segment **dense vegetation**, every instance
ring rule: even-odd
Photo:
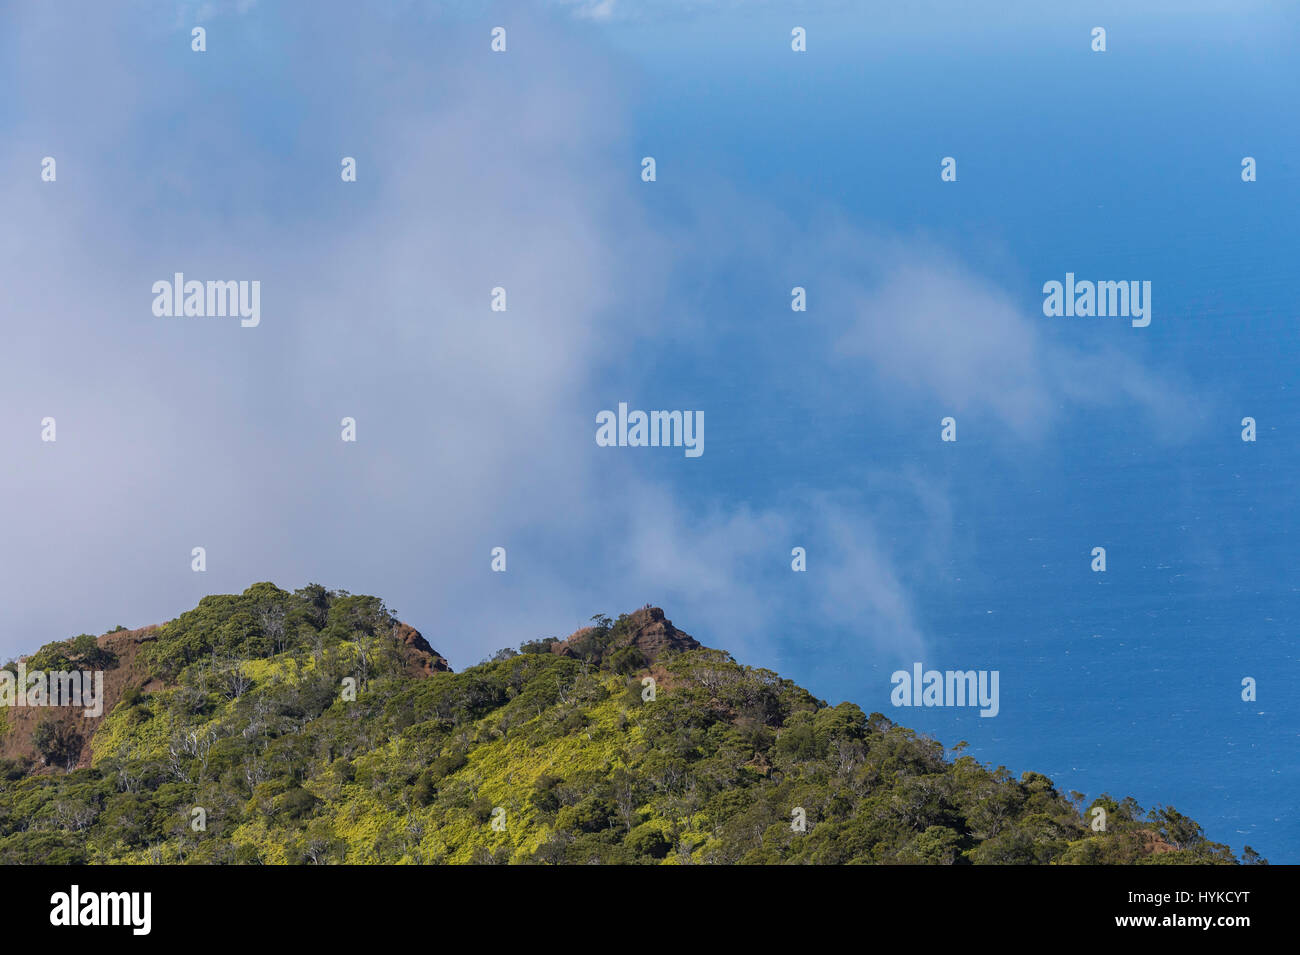
[[[264,582],[237,596],[214,596],[157,630],[142,654],[147,666],[94,733],[92,766],[66,771],[57,759],[7,760],[0,767],[0,862],[328,863],[337,862],[871,863],[1236,862],[1228,847],[1207,841],[1196,823],[1168,807],[1146,813],[1131,799],[1065,797],[1036,772],[1016,779],[911,731],[849,703],[828,706],[773,672],[738,665],[725,653],[704,648],[662,656],[649,672],[645,653],[627,641],[636,619],[601,617],[560,655],[548,639],[525,644],[460,673],[410,674],[393,617],[379,599],[309,587],[290,594]],[[41,650],[42,660],[82,658],[97,651],[81,639]],[[1107,809],[1107,832],[1090,831],[1091,806]],[[655,699],[642,699],[647,671],[657,679]],[[798,807],[806,814],[806,832],[791,827]]]

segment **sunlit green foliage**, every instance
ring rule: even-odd
[[[1044,775],[992,769],[851,703],[830,707],[771,671],[740,666],[724,653],[704,648],[658,659],[656,700],[642,701],[645,654],[623,644],[630,619],[597,616],[566,657],[552,652],[553,640],[532,641],[461,673],[408,676],[392,616],[379,600],[311,586],[289,593],[263,582],[238,595],[213,596],[158,630],[145,655],[151,673],[168,687],[156,692],[130,688],[95,733],[93,768],[64,772],[14,761],[0,762],[0,862],[351,863],[1027,863],[1236,862],[1228,848],[1206,840],[1197,824],[1168,807],[1146,814],[1131,800],[1065,798]],[[1091,832],[1089,808],[1107,809],[1107,831]],[[73,641],[48,655],[85,653],[88,648]],[[796,807],[806,815],[806,832],[791,825]],[[343,691],[348,677],[356,683],[355,701]]]

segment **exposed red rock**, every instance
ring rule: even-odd
[[[92,758],[90,740],[103,717],[112,711],[128,688],[137,687],[147,692],[162,688],[160,681],[147,681],[147,669],[139,656],[143,644],[155,639],[154,633],[159,627],[153,625],[142,628],[112,632],[97,638],[98,645],[116,654],[117,666],[104,670],[103,685],[104,698],[102,716],[83,716],[83,710],[75,707],[5,707],[3,715],[6,731],[0,738],[0,758],[29,758],[39,765],[41,760],[32,741],[37,724],[44,720],[51,720],[75,731],[83,739],[77,766],[88,767]]]
[[[648,663],[653,664],[666,652],[682,652],[699,648],[701,644],[689,635],[675,627],[660,608],[647,606],[630,614],[622,627],[616,624],[615,629],[618,633],[606,652],[629,646],[635,646],[644,654]],[[592,633],[595,627],[584,627],[573,633],[570,637],[551,646],[551,652],[565,656],[575,656],[574,647],[583,637]]]
[[[407,624],[398,622],[396,633],[404,645],[408,671],[414,675],[429,675],[436,672],[453,672],[446,659],[439,655],[417,630]]]

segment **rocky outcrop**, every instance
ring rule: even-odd
[[[409,672],[413,675],[429,675],[439,672],[453,672],[446,659],[439,655],[417,630],[407,624],[398,622],[396,632],[404,647],[404,652]]]
[[[628,646],[641,650],[648,665],[652,665],[667,652],[681,652],[701,648],[701,644],[688,634],[676,628],[666,617],[662,609],[647,606],[624,617],[614,624],[608,636],[608,642],[598,649],[601,657]],[[551,645],[551,652],[566,656],[589,656],[591,643],[598,630],[594,627],[583,627],[565,640]]]
[[[702,645],[691,636],[677,629],[666,617],[662,609],[654,607],[647,607],[630,614],[632,634],[628,643],[640,649],[646,656],[650,664],[656,662],[666,651],[681,652],[700,648]]]

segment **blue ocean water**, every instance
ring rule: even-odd
[[[664,36],[645,29],[622,37],[651,91],[638,106],[637,141],[674,161],[680,179],[712,177],[812,230],[828,213],[866,229],[933,239],[1035,317],[1045,342],[1113,348],[1140,362],[1169,386],[1168,420],[1151,420],[1135,402],[1028,409],[1046,422],[1040,434],[1022,441],[974,416],[955,447],[937,442],[939,410],[922,402],[873,406],[870,389],[845,388],[810,412],[785,397],[815,391],[826,369],[770,362],[772,343],[791,333],[776,307],[792,281],[747,271],[742,254],[699,293],[701,313],[736,326],[727,361],[673,350],[665,388],[712,380],[710,423],[717,445],[701,488],[758,503],[787,498],[802,485],[853,484],[871,501],[873,468],[907,469],[942,488],[952,513],[941,567],[908,580],[930,666],[1000,670],[1001,714],[984,720],[972,710],[892,708],[888,673],[910,661],[884,657],[866,642],[802,630],[796,618],[772,665],[824,698],[853,700],[951,744],[964,738],[981,761],[1049,774],[1061,789],[1174,805],[1238,851],[1247,843],[1277,863],[1300,860],[1300,825],[1293,814],[1300,736],[1296,487],[1300,485],[1295,216],[1300,190],[1291,17],[1264,31],[1211,16],[1172,22],[1118,14],[1107,20],[1113,45],[1103,58],[1088,50],[1084,21],[1045,14],[1041,23],[987,22],[971,30],[895,23],[884,32],[809,22],[816,62],[792,62],[779,39],[784,23],[756,21],[727,49],[709,46],[711,30],[736,29],[718,22]],[[1071,270],[1082,277],[1152,280],[1154,321],[1140,332],[1126,321],[1042,318],[1042,284]],[[888,542],[933,532],[922,515],[902,507],[882,517]],[[938,160],[959,157],[959,182],[939,184]],[[1268,172],[1249,185],[1238,176],[1245,154]],[[682,190],[676,214],[689,223],[699,198]],[[1258,442],[1242,442],[1240,420],[1249,414],[1258,421]],[[1107,573],[1090,571],[1090,552],[1107,547]],[[1246,676],[1259,684],[1255,703],[1240,697]]]

